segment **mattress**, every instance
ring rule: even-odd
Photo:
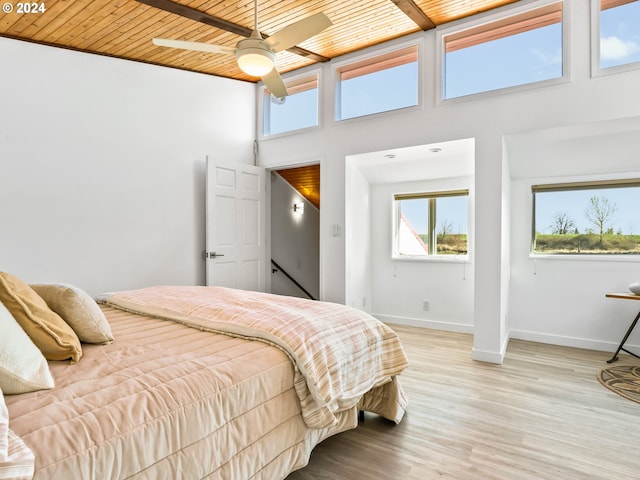
[[[50,369],[57,385],[54,389],[6,396],[11,428],[36,455],[35,479],[113,479],[132,478],[177,479],[217,478],[224,479],[278,479],[307,464],[312,447],[328,436],[357,426],[356,407],[339,412],[336,424],[326,428],[308,428],[301,415],[300,402],[294,387],[294,367],[289,357],[280,349],[266,343],[195,329],[180,323],[127,312],[102,305],[116,340],[110,345],[83,345],[83,357],[78,363],[50,362]]]

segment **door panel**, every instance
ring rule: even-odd
[[[245,286],[244,289],[251,290],[262,291],[265,289],[260,289],[260,284],[257,282],[260,277],[262,266],[260,262],[256,261],[246,261],[241,263],[240,267],[241,269],[242,282]]]
[[[234,224],[236,215],[236,199],[232,197],[227,197],[219,194],[215,199],[216,203],[215,208],[215,219],[214,223],[211,227],[212,238],[215,244],[219,247],[225,246],[226,247],[233,246],[235,242],[235,228]]]
[[[242,207],[243,209],[242,214],[244,218],[243,224],[245,228],[243,228],[243,244],[247,247],[253,247],[258,248],[260,245],[260,210],[261,206],[259,201],[254,200],[242,199]]]

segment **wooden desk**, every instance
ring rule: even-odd
[[[607,363],[612,363],[618,360],[618,355],[621,350],[637,358],[640,358],[638,355],[632,352],[625,349],[624,345],[628,338],[631,333],[635,327],[640,317],[640,311],[638,313],[628,329],[616,351],[611,359],[607,360]],[[640,300],[640,296],[632,293],[609,293],[605,295],[608,298],[624,299],[633,300]]]

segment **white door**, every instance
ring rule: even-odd
[[[265,191],[265,170],[259,167],[237,163],[218,163],[207,159],[206,226],[206,284],[258,291],[264,291],[266,274]]]

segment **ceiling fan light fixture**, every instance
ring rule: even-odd
[[[260,51],[255,53],[252,52],[244,53],[237,58],[240,69],[249,75],[257,77],[261,77],[273,70],[274,66],[273,60],[268,54],[268,52]]]
[[[251,76],[261,77],[267,74],[273,70],[275,62],[275,55],[263,44],[261,39],[248,38],[239,42],[236,53],[237,63],[241,70]]]

